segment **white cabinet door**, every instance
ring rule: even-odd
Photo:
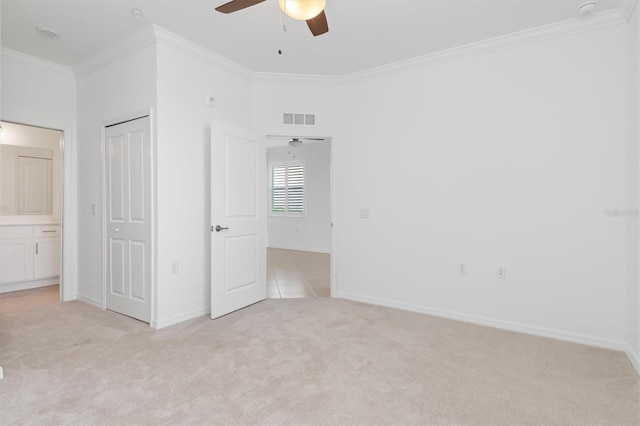
[[[34,278],[36,279],[50,277],[54,277],[59,275],[60,254],[60,242],[59,238],[36,238],[35,241],[34,264]]]
[[[33,271],[33,259],[32,255],[33,251],[32,239],[8,239],[6,240],[0,240],[0,283],[5,283],[23,281],[32,279]]]
[[[25,214],[38,215],[51,214],[51,160],[47,159],[18,156],[18,204],[19,214]]]

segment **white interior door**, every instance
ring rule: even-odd
[[[229,124],[215,121],[212,125],[211,169],[211,317],[216,318],[262,300],[266,298],[266,151],[264,140],[252,132]]]
[[[106,240],[105,260],[106,272],[106,308],[146,322],[150,321],[151,307],[151,171],[149,117],[144,117],[106,128],[105,165],[106,189]]]

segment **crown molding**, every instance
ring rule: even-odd
[[[6,58],[64,74],[72,74],[79,79],[155,43],[175,50],[198,60],[206,64],[220,68],[248,82],[269,84],[304,85],[312,84],[323,85],[332,85],[357,82],[405,73],[414,70],[478,55],[486,54],[547,40],[622,24],[628,21],[640,0],[621,0],[617,9],[607,10],[586,18],[577,18],[513,33],[405,60],[339,76],[255,72],[241,65],[155,25],[151,25],[102,51],[75,67],[70,68],[2,47],[2,53]]]
[[[153,28],[156,42],[160,45],[170,48],[187,55],[204,63],[205,64],[221,68],[232,74],[249,82],[253,79],[254,72],[247,68],[194,43],[172,33],[160,27],[154,25]]]
[[[454,61],[473,56],[486,54],[509,49],[516,47],[608,27],[626,23],[627,19],[618,9],[612,9],[584,18],[577,18],[513,33],[425,55],[373,68],[344,75],[342,79],[346,82],[357,82],[405,73],[414,70]]]
[[[18,51],[2,47],[0,50],[2,55],[2,59],[12,61],[23,65],[36,67],[50,73],[55,74],[69,78],[75,78],[71,68],[66,66],[35,57]]]
[[[628,21],[631,17],[638,3],[638,0],[620,0],[619,4],[618,5],[618,9],[621,15],[624,17],[625,21]]]
[[[155,43],[154,29],[153,26],[148,26],[143,29],[128,37],[114,44],[94,55],[79,65],[72,69],[77,79],[80,79],[116,61],[126,57],[134,53]]]

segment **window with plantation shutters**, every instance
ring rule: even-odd
[[[270,191],[269,198],[271,215],[292,216],[304,216],[304,165],[301,163],[288,163],[284,164],[273,164],[270,168]]]

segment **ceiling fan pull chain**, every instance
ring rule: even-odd
[[[283,37],[282,33],[286,31],[286,27],[287,26],[282,23],[282,12],[278,13],[279,19],[279,45],[278,54],[282,56],[282,46]]]

